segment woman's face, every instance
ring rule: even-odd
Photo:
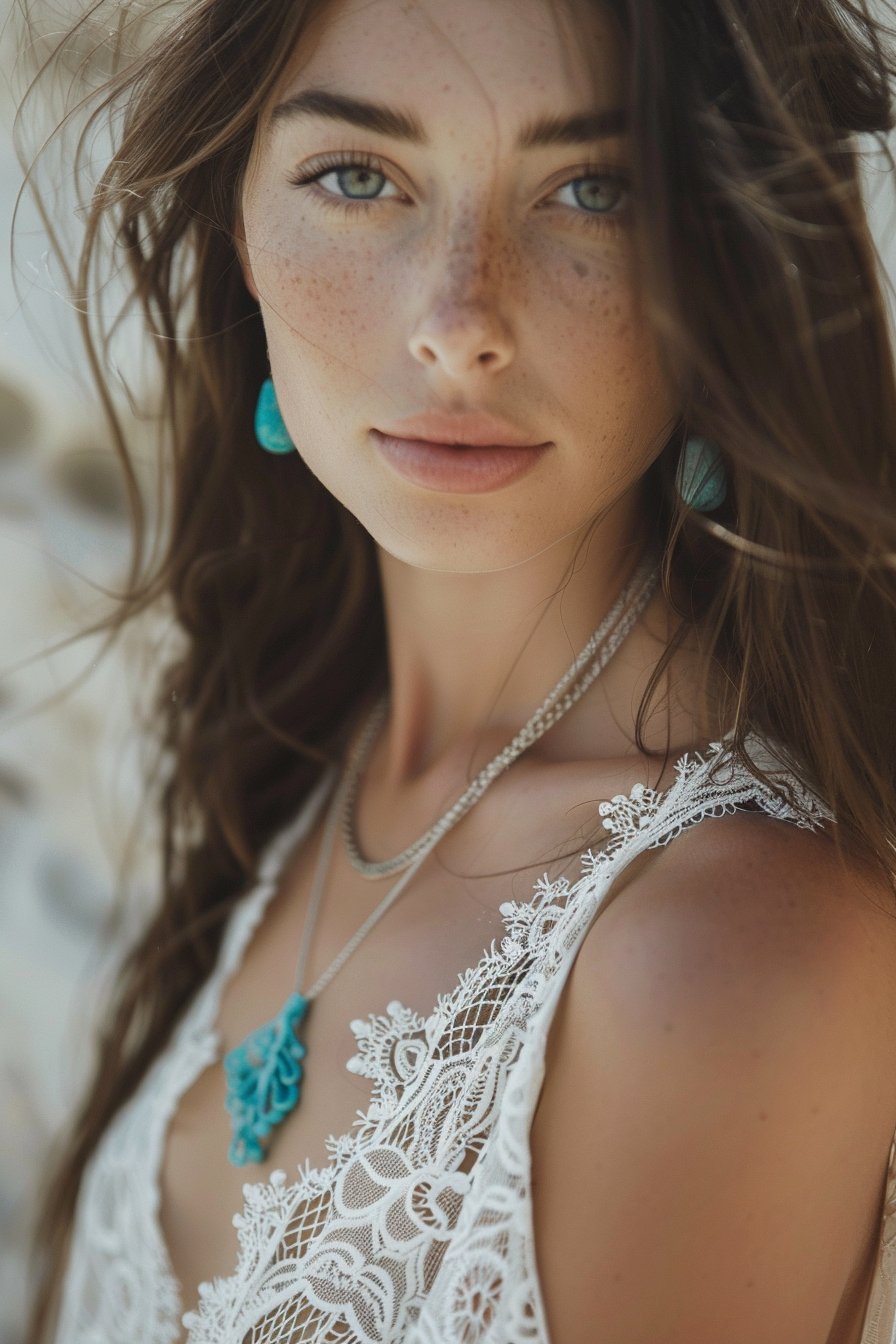
[[[626,164],[621,43],[610,19],[591,9],[586,32],[572,27],[549,0],[341,0],[300,53],[267,112],[253,152],[243,194],[244,267],[261,304],[278,401],[291,436],[309,467],[389,553],[417,567],[472,572],[516,565],[582,528],[612,506],[634,526],[638,480],[665,440],[676,411],[639,295]]]

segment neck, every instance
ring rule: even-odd
[[[454,748],[486,729],[501,730],[508,739],[526,722],[603,619],[642,556],[644,541],[632,504],[625,502],[583,533],[576,534],[522,564],[497,573],[438,573],[414,568],[383,552],[380,558],[387,620],[391,690],[391,709],[386,746],[386,774],[398,784],[412,781]]]

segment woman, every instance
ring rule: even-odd
[[[84,294],[110,221],[162,359],[175,484],[167,551],[158,573],[135,584],[127,611],[167,594],[186,641],[161,695],[172,769],[165,799],[166,881],[160,909],[125,967],[94,1084],[47,1196],[35,1339],[149,1342],[199,1341],[495,1341],[845,1344],[891,1338],[896,1316],[887,1166],[896,1120],[896,923],[893,919],[896,388],[880,290],[858,187],[856,135],[890,127],[889,67],[882,37],[859,0],[623,0],[565,5],[542,0],[197,0],[110,87],[105,111],[124,110],[113,159],[94,197],[80,277]]]

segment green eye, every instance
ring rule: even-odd
[[[364,200],[376,198],[382,194],[387,184],[388,180],[383,173],[374,169],[358,165],[340,169],[331,175],[336,181],[340,194],[350,199]]]
[[[390,176],[373,161],[368,162],[363,159],[346,159],[327,160],[319,167],[310,166],[308,170],[298,172],[289,179],[292,186],[300,188],[316,184],[324,193],[341,201],[367,202],[388,198],[398,198],[403,195]]]
[[[591,214],[607,214],[619,209],[626,196],[626,190],[623,183],[613,178],[604,176],[586,176],[574,180],[559,191],[558,197],[565,204],[574,205]]]

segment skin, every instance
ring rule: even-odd
[[[342,0],[295,58],[262,121],[246,177],[238,242],[247,283],[262,307],[278,401],[295,444],[310,467],[370,532],[379,546],[389,639],[392,709],[365,774],[356,823],[365,853],[384,858],[418,837],[524,723],[605,614],[645,545],[638,484],[677,416],[638,283],[623,135],[527,146],[525,133],[540,121],[611,113],[621,105],[624,51],[609,18],[575,31],[541,0]],[[689,1344],[848,1344],[857,1339],[896,1108],[896,937],[885,891],[822,836],[746,814],[706,823],[632,869],[583,946],[557,1014],[532,1141],[536,1246],[553,1344],[685,1341]],[[242,1183],[327,1160],[326,1136],[346,1132],[370,1087],[343,1067],[356,1048],[348,1024],[397,1000],[425,1015],[501,931],[500,903],[527,895],[540,873],[570,871],[599,828],[598,802],[643,781],[663,787],[670,777],[635,747],[635,711],[675,621],[659,597],[592,690],[466,817],[316,1003],[308,1022],[306,1090],[263,1165],[245,1171],[228,1166],[223,1070],[209,1067],[183,1099],[169,1131],[163,1169],[162,1226],[187,1308],[200,1281],[233,1272]],[[486,412],[509,421],[528,443],[546,445],[523,474],[497,490],[426,489],[395,470],[371,432],[426,412]],[[294,856],[223,1002],[218,1027],[225,1051],[278,1011],[292,984],[319,831]],[[306,980],[311,983],[388,889],[360,878],[337,849]],[[717,730],[703,715],[693,655],[686,645],[673,661],[661,709],[647,721],[647,747],[677,755]],[[311,89],[393,108],[419,129],[416,139],[326,116],[275,111]],[[331,157],[385,175],[380,197],[347,203]],[[613,209],[585,210],[571,185],[583,181]]]

